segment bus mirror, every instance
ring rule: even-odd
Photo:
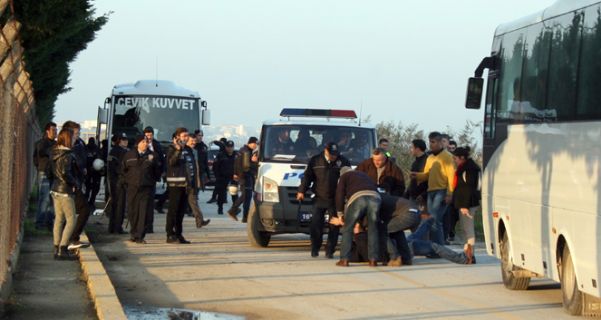
[[[466,109],[480,109],[482,97],[483,87],[484,82],[483,78],[477,78],[473,77],[469,79],[468,84],[466,102]]]
[[[204,126],[206,126],[210,125],[210,110],[206,109],[202,109],[201,112],[201,124]]]
[[[202,102],[201,100],[201,106],[203,109],[207,109],[207,102],[203,100]]]
[[[97,120],[98,124],[107,124],[108,120],[108,109],[103,109],[105,108],[98,107],[98,113]]]

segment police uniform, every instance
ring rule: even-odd
[[[121,139],[127,139],[126,134],[121,134],[115,137],[116,144],[110,151],[108,158],[108,177],[109,183],[110,203],[109,222],[108,233],[123,233],[123,228],[122,226],[124,218],[126,194],[126,181],[123,176],[123,157],[129,150],[118,145]]]

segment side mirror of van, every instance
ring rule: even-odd
[[[466,98],[466,103],[465,107],[468,109],[480,109],[482,98],[483,87],[484,83],[484,79],[479,77],[473,77],[469,78]]]
[[[201,124],[204,126],[209,126],[211,121],[210,118],[210,110],[206,109],[202,109],[201,112]]]
[[[107,124],[108,120],[108,110],[104,108],[98,107],[97,123],[100,124]]]

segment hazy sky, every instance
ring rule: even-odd
[[[464,110],[466,83],[481,59],[490,53],[493,34],[497,25],[538,11],[552,4],[554,0],[514,0],[494,1],[476,0],[402,1],[306,0],[298,1],[276,0],[213,0],[177,0],[99,0],[95,2],[97,14],[113,11],[107,24],[88,47],[71,66],[71,91],[59,97],[55,119],[59,121],[96,119],[96,109],[110,93],[112,85],[144,79],[155,79],[157,58],[159,78],[173,81],[180,85],[199,92],[212,111],[212,124],[241,124],[258,127],[265,118],[276,118],[282,107],[347,108],[358,110],[363,103],[363,116],[371,115],[373,123],[390,120],[418,124],[426,130],[463,126],[466,119],[481,121],[482,112]]]

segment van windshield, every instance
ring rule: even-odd
[[[343,155],[354,165],[370,157],[370,153],[375,147],[375,138],[373,129],[353,127],[346,127],[303,125],[275,125],[271,126],[264,126],[262,132],[262,142],[260,148],[261,161],[307,163],[311,157],[322,152],[326,144],[330,142],[337,142],[342,155]]]

